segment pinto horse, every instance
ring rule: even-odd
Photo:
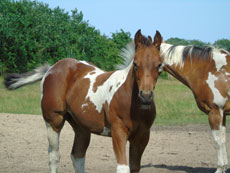
[[[163,70],[169,73],[189,88],[191,89],[195,98],[197,104],[201,111],[208,114],[208,118],[211,129],[214,142],[214,146],[217,152],[217,168],[216,173],[220,173],[225,172],[228,164],[226,148],[225,144],[226,138],[226,115],[230,115],[230,56],[229,52],[211,47],[202,48],[195,46],[176,46],[165,43],[162,43],[160,48],[161,54],[161,66],[158,71]],[[159,64],[159,60],[157,57],[154,62]]]
[[[156,115],[155,105],[153,99],[153,92],[158,76],[158,70],[159,64],[152,62],[156,59],[160,59],[160,47],[162,40],[161,34],[157,31],[153,43],[151,37],[145,38],[139,29],[135,35],[134,42],[130,43],[122,52],[122,56],[126,63],[122,69],[114,71],[106,72],[87,62],[68,58],[60,61],[51,67],[47,66],[40,67],[32,72],[18,75],[10,74],[5,77],[5,86],[10,89],[15,89],[23,85],[42,79],[41,86],[41,104],[42,112],[46,125],[49,145],[48,150],[50,172],[57,172],[60,158],[59,151],[59,138],[61,130],[66,120],[70,123],[75,133],[75,137],[71,155],[72,160],[75,172],[84,173],[85,157],[86,151],[90,141],[90,137],[91,133],[112,137],[113,147],[117,162],[117,172],[121,173],[136,172],[140,171],[140,163],[143,152],[149,140],[150,130]],[[126,147],[127,139],[130,143],[129,158],[130,169],[126,157]]]

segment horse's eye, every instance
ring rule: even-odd
[[[138,69],[137,68],[137,65],[134,61],[133,66],[134,64],[134,70]]]

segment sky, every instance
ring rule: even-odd
[[[165,40],[174,37],[182,38],[187,40],[196,39],[206,42],[213,43],[219,39],[230,39],[230,0],[36,0],[48,4],[50,8],[54,8],[58,6],[71,14],[71,10],[77,9],[82,12],[84,17],[83,20],[88,21],[91,26],[93,26],[103,34],[111,37],[111,33],[118,32],[122,29],[126,32],[130,32],[132,37],[133,38],[138,29],[141,29],[143,35],[154,37],[156,30],[159,31]]]

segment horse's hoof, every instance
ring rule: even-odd
[[[226,173],[226,171],[227,169],[223,167],[224,168],[217,168],[216,172],[214,173]]]

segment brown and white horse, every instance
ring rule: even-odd
[[[41,106],[44,119],[46,124],[49,146],[48,151],[50,172],[57,172],[60,158],[59,153],[59,138],[61,130],[66,120],[70,123],[75,133],[75,137],[71,155],[72,162],[76,172],[80,173],[84,173],[85,157],[86,151],[90,141],[90,133],[107,136],[112,136],[114,152],[117,160],[117,172],[121,173],[136,172],[140,171],[140,163],[143,152],[149,140],[150,130],[156,114],[155,105],[153,101],[153,90],[157,80],[159,63],[152,62],[156,59],[160,60],[160,47],[162,40],[161,34],[157,31],[153,43],[151,37],[145,38],[139,30],[135,35],[135,45],[132,43],[124,49],[122,55],[127,64],[124,69],[114,71],[106,72],[87,62],[68,58],[60,61],[51,67],[45,66],[37,69],[31,73],[16,75],[12,74],[5,77],[5,85],[10,89],[14,89],[26,84],[42,79],[41,86]],[[129,160],[130,169],[126,157],[126,147],[127,139],[130,143]]]
[[[226,115],[230,115],[230,56],[229,52],[210,47],[202,48],[194,46],[175,46],[165,43],[161,43],[161,57],[162,65],[160,69],[166,71],[176,78],[192,90],[198,106],[204,113],[208,114],[208,118],[211,129],[214,142],[215,148],[217,152],[217,169],[216,173],[220,173],[225,172],[228,164],[226,148],[225,144],[226,138],[225,139],[226,127]],[[157,64],[160,60],[156,57],[155,61]]]

